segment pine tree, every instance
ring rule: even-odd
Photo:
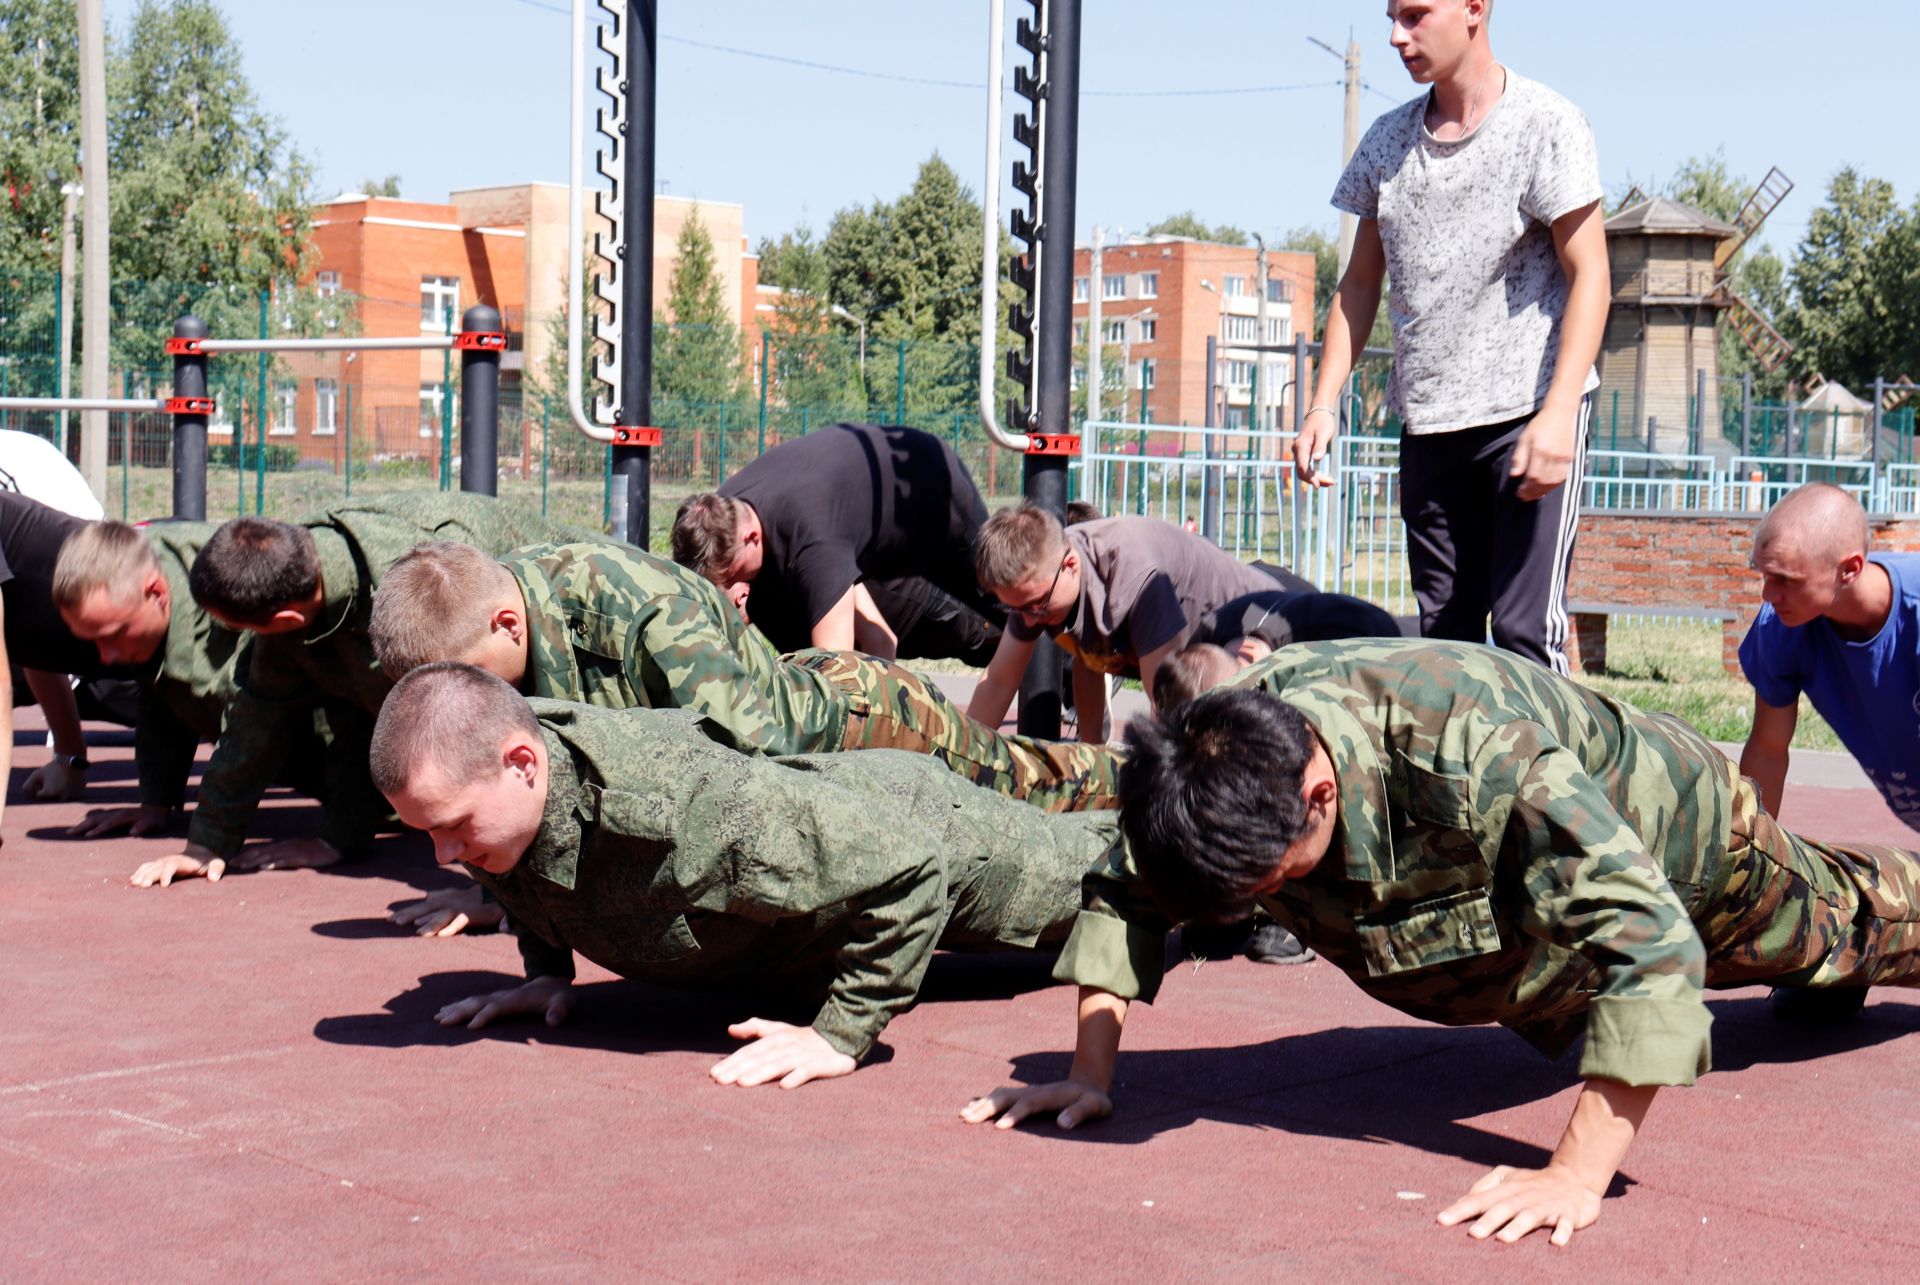
[[[742,389],[739,333],[729,314],[711,237],[695,212],[690,214],[676,241],[676,258],[670,282],[667,317],[656,317],[654,381],[657,422],[673,423],[671,416],[702,418],[739,399]]]

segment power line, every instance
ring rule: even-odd
[[[981,82],[921,77],[832,64],[672,35],[661,34],[662,41],[725,54],[846,76],[931,87],[963,89],[977,91],[982,88]],[[1201,97],[1267,94],[1339,86],[1339,80],[1282,84],[1232,87],[1152,90],[1110,90],[1082,89],[1082,97],[1131,98]],[[570,8],[544,0],[513,0],[518,4],[543,11],[570,15]]]

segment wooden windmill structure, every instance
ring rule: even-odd
[[[1755,188],[1731,224],[1667,198],[1630,194],[1627,206],[1605,222],[1612,276],[1612,304],[1603,345],[1600,389],[1595,406],[1595,444],[1684,454],[1693,443],[1692,404],[1703,372],[1708,390],[1718,390],[1717,326],[1723,315],[1764,369],[1773,370],[1792,353],[1792,346],[1733,289],[1728,265],[1793,186],[1777,167]],[[1713,433],[1698,445],[1709,447]]]

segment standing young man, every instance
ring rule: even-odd
[[[1573,547],[1590,400],[1611,291],[1592,131],[1572,103],[1496,62],[1487,37],[1492,0],[1388,0],[1392,44],[1414,80],[1430,92],[1380,117],[1364,137],[1335,190],[1332,204],[1360,219],[1351,257],[1330,309],[1315,392],[1293,454],[1300,476],[1330,486],[1323,460],[1337,429],[1342,390],[1370,332],[1387,278],[1395,350],[1389,397],[1404,424],[1400,494],[1413,584],[1425,636],[1478,642],[1491,614],[1494,643],[1567,674],[1565,584]]]

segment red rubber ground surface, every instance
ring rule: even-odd
[[[500,936],[420,941],[383,924],[388,906],[447,881],[418,841],[394,840],[352,873],[290,872],[136,892],[124,878],[168,840],[64,841],[57,833],[83,806],[13,804],[0,870],[0,1277],[8,1280],[424,1277],[1034,1279],[1305,1275],[1308,1279],[1519,1279],[1550,1270],[1578,1280],[1908,1276],[1920,1246],[1920,997],[1876,991],[1862,1020],[1834,1035],[1775,1026],[1757,989],[1715,996],[1716,1071],[1696,1087],[1663,1095],[1598,1224],[1561,1251],[1537,1235],[1514,1248],[1479,1244],[1430,1220],[1490,1165],[1540,1163],[1558,1133],[1576,1085],[1571,1062],[1549,1064],[1503,1030],[1428,1027],[1372,1003],[1324,963],[1280,969],[1233,961],[1177,970],[1159,1003],[1130,1019],[1114,1119],[1064,1135],[1048,1124],[1006,1134],[959,1124],[954,1113],[971,1094],[1064,1071],[1073,1002],[1038,959],[941,957],[920,1006],[891,1027],[876,1061],[848,1079],[791,1091],[719,1088],[703,1072],[728,1047],[722,1026],[747,1003],[665,993],[583,972],[582,1004],[567,1027],[448,1034],[428,1020],[439,1004],[518,976],[513,944]],[[1912,841],[1870,792],[1791,790],[1786,819],[1812,833]],[[125,740],[99,750],[92,804],[133,798]],[[313,811],[286,800],[271,813],[276,832],[301,833]]]

